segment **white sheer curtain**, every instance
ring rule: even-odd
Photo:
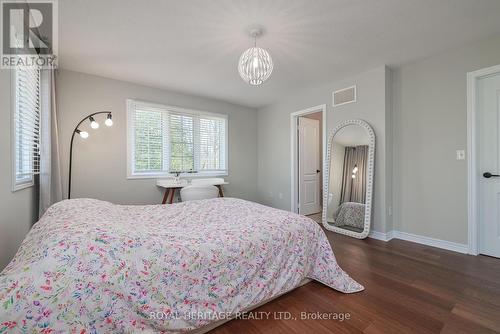
[[[62,183],[60,171],[59,149],[58,138],[57,115],[56,90],[56,74],[54,69],[49,70],[47,69],[42,71],[41,82],[41,104],[40,127],[40,166],[39,189],[39,216],[42,216],[49,207],[62,199]]]

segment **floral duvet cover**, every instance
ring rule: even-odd
[[[169,205],[126,206],[90,199],[66,200],[53,205],[30,231],[15,257],[0,275],[0,332],[87,333],[184,332],[198,328],[243,310],[294,288],[305,278],[311,278],[341,292],[350,293],[359,291],[364,288],[348,276],[338,265],[327,238],[319,225],[307,217],[234,198],[219,198]]]

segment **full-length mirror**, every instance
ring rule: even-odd
[[[333,131],[328,142],[326,179],[323,203],[323,225],[328,229],[343,234],[358,238],[364,238],[368,236],[370,230],[375,146],[375,135],[369,124],[361,120],[347,120],[338,125]]]

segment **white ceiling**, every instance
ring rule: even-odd
[[[383,64],[398,66],[486,36],[500,33],[500,0],[257,0],[65,0],[59,2],[59,45],[60,67],[67,69],[218,99],[253,107],[260,107],[271,103],[287,94],[309,85],[329,81],[364,71]],[[262,86],[252,87],[241,81],[237,71],[237,62],[241,53],[253,43],[245,31],[254,24],[262,25],[267,32],[257,43],[268,50],[273,58],[275,66],[271,78]]]

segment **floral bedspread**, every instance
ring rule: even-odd
[[[306,217],[229,197],[168,205],[124,206],[91,199],[66,200],[52,206],[28,234],[14,259],[0,274],[0,332],[86,333],[185,332],[224,318],[224,314],[233,314],[295,287],[306,277],[319,281],[341,292],[350,293],[364,289],[339,267],[324,233],[317,223]]]

